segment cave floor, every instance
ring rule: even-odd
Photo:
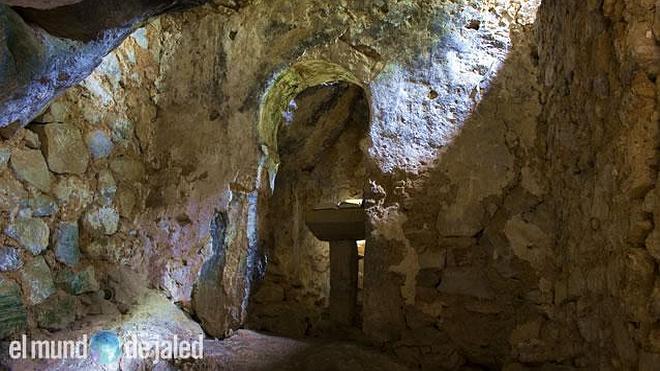
[[[237,330],[229,339],[205,341],[205,356],[203,360],[179,364],[181,369],[239,370],[252,370],[256,371],[269,370],[313,370],[317,371],[328,370],[408,370],[404,366],[398,363],[387,355],[374,350],[352,343],[344,342],[303,339],[299,340],[264,334],[247,330]]]
[[[320,340],[322,339],[294,339],[246,330],[238,330],[226,339],[204,339],[204,357],[200,359],[179,360],[174,363],[163,361],[154,364],[150,361],[123,361],[113,367],[100,367],[90,359],[78,360],[45,361],[0,359],[0,369],[28,371],[47,370],[103,370],[107,371],[136,370],[170,371],[179,370],[216,370],[249,371],[293,370],[328,371],[367,371],[374,370],[403,371],[409,369],[384,353],[351,342]]]
[[[224,339],[204,338],[204,355],[202,359],[179,360],[174,363],[161,361],[154,364],[154,360],[122,357],[117,363],[110,366],[100,367],[90,356],[79,359],[9,359],[8,342],[0,342],[0,370],[34,371],[49,370],[100,370],[111,371],[156,370],[160,371],[183,370],[230,370],[234,371],[291,370],[312,370],[316,371],[331,370],[394,370],[408,370],[388,355],[354,342],[316,338],[293,339],[241,329]],[[139,296],[139,302],[125,315],[96,316],[78,320],[73,328],[64,331],[33,333],[31,339],[51,341],[81,339],[83,335],[90,336],[100,330],[111,330],[122,335],[123,340],[135,335],[142,340],[171,339],[176,336],[180,339],[196,340],[204,334],[202,328],[179,308],[158,292],[148,290]],[[334,339],[346,339],[352,336],[340,336],[328,334]]]

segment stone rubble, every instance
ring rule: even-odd
[[[113,144],[109,137],[102,131],[95,131],[88,134],[86,138],[89,151],[93,159],[96,160],[108,157],[111,153],[113,149]]]
[[[75,126],[67,124],[49,124],[38,127],[38,131],[44,143],[43,150],[45,156],[49,167],[52,172],[59,174],[72,174],[81,175],[85,173],[89,162],[89,154],[81,136],[80,132]]]
[[[48,170],[45,159],[39,150],[20,149],[12,152],[10,163],[12,168],[16,174],[17,178],[22,181],[26,182],[43,192],[50,193],[53,181],[53,176]]]
[[[29,198],[28,204],[32,212],[32,215],[36,217],[45,217],[52,216],[57,212],[59,208],[57,203],[55,199],[51,196],[39,192],[34,196]]]
[[[76,320],[76,302],[73,297],[66,295],[54,295],[46,301],[38,305],[35,309],[37,322],[39,327],[49,330],[61,330],[66,328]]]
[[[30,305],[40,304],[41,303],[55,293],[56,289],[53,280],[50,268],[42,256],[39,256],[26,263],[21,271],[21,277],[23,290],[26,294],[27,299]]]
[[[50,230],[46,222],[39,218],[25,217],[19,217],[8,225],[5,231],[6,235],[15,240],[25,249],[35,255],[41,254],[48,246],[49,242]]]

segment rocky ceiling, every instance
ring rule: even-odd
[[[1,0],[0,5],[0,87],[0,127],[11,125],[25,125],[33,118],[56,96],[65,89],[77,83],[90,74],[106,54],[112,50],[137,27],[149,18],[167,12],[203,4],[209,0],[139,0],[133,1],[113,0]],[[222,0],[213,2],[233,9],[239,8],[242,3],[231,0]]]
[[[175,8],[193,6],[204,2],[206,0],[140,0],[136,1],[110,0],[99,1],[95,0],[85,0],[71,4],[67,4],[49,9],[38,9],[34,7],[17,6],[13,9],[25,20],[30,24],[37,25],[52,35],[82,41],[90,41],[96,39],[106,30],[129,25],[133,19],[151,16]]]

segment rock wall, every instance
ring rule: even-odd
[[[548,124],[548,175],[550,179],[550,201],[555,213],[558,276],[554,284],[553,310],[547,316],[564,328],[573,328],[574,347],[564,351],[566,357],[573,354],[579,364],[609,369],[655,369],[660,361],[658,337],[658,246],[657,233],[658,109],[658,86],[656,81],[660,59],[657,4],[652,1],[604,1],[577,3],[560,1],[544,3],[540,10],[539,45],[544,107],[541,118]]]
[[[364,330],[371,338],[388,345],[400,357],[419,367],[453,369],[467,363],[499,368],[515,359],[524,360],[543,323],[544,315],[541,308],[551,300],[551,285],[555,272],[552,210],[546,202],[547,188],[543,168],[545,125],[538,120],[541,110],[534,26],[537,2],[487,2],[473,9],[465,8],[451,19],[445,36],[409,65],[391,67],[372,84],[372,91],[386,98],[375,106],[372,155],[380,167],[370,175],[373,181],[368,196],[377,204],[369,210],[372,231],[366,245],[365,267]]]
[[[159,19],[136,31],[116,50],[104,58],[100,66],[80,84],[69,90],[55,101],[25,129],[14,125],[2,129],[2,238],[2,266],[3,302],[8,303],[7,320],[3,322],[2,338],[27,331],[34,336],[42,331],[69,328],[75,319],[82,324],[87,316],[106,315],[118,318],[142,301],[141,290],[148,286],[159,289],[182,308],[189,311],[193,287],[204,261],[212,254],[211,217],[215,212],[215,204],[209,204],[200,237],[193,233],[186,245],[187,233],[192,230],[192,223],[185,212],[173,204],[169,214],[161,217],[162,196],[158,177],[153,175],[159,165],[155,160],[159,155],[153,148],[154,134],[163,68],[167,68],[167,53],[178,40],[170,40],[167,33],[179,26],[165,18],[163,27]],[[235,213],[239,219],[246,215],[242,201],[231,203],[231,197],[219,191],[225,205],[238,204]],[[223,332],[231,326],[222,324]],[[221,15],[216,21],[225,21]]]
[[[362,330],[370,341],[381,345],[412,365],[431,369],[473,366],[514,369],[548,364],[559,367],[652,369],[658,361],[658,307],[657,112],[658,20],[652,1],[541,2],[536,0],[323,2],[278,0],[231,7],[214,2],[187,12],[160,17],[129,37],[89,78],[54,102],[34,126],[5,135],[2,197],[3,267],[0,303],[8,304],[4,329],[34,325],[42,298],[86,305],[88,300],[60,282],[60,271],[89,278],[92,289],[113,283],[109,261],[137,273],[200,321],[209,335],[222,336],[246,324],[301,335],[307,327],[264,322],[264,310],[287,309],[271,316],[291,315],[294,323],[323,314],[324,272],[316,276],[305,268],[325,263],[323,254],[295,254],[272,229],[273,216],[303,225],[279,192],[294,176],[287,168],[287,140],[282,131],[291,100],[310,87],[340,81],[361,87],[368,101],[369,127],[362,145],[370,230],[365,252]],[[77,224],[80,254],[72,247]],[[255,281],[266,275],[251,301]],[[112,299],[120,311],[127,303]],[[115,297],[124,286],[114,283]]]
[[[0,279],[4,302],[0,335],[4,337],[26,332],[30,328],[32,334],[39,333],[39,329],[60,330],[68,327],[77,319],[90,315],[119,315],[128,304],[119,295],[113,303],[107,300],[113,296],[114,289],[105,265],[95,255],[103,248],[103,256],[112,257],[115,251],[107,250],[109,241],[130,241],[130,210],[121,203],[121,179],[129,172],[142,172],[129,166],[115,166],[123,160],[113,148],[115,144],[106,132],[84,126],[80,121],[68,120],[60,122],[35,122],[24,128],[3,130],[1,174],[2,189],[1,198],[2,216],[0,223],[3,232],[0,243]],[[129,137],[124,144],[133,143]]]
[[[173,302],[196,316],[214,334],[221,335],[240,324],[244,317],[244,297],[249,290],[241,277],[250,277],[253,267],[248,267],[246,254],[257,244],[251,239],[250,213],[254,214],[255,194],[252,190],[257,164],[247,145],[241,154],[236,141],[226,136],[218,118],[224,98],[219,90],[218,72],[223,68],[221,55],[205,70],[200,70],[193,49],[216,53],[220,48],[222,24],[231,10],[218,6],[190,12],[184,16],[163,17],[134,32],[120,48],[106,57],[95,73],[50,106],[43,119],[51,121],[79,122],[88,128],[90,141],[102,143],[111,142],[113,147],[108,165],[118,184],[114,203],[122,216],[121,225],[127,233],[94,241],[90,252],[94,258],[120,265],[143,276],[146,284],[161,290]],[[230,157],[242,163],[251,176],[246,180],[240,178],[241,166],[225,164],[224,159]]]

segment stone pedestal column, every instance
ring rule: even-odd
[[[330,241],[330,315],[332,320],[338,324],[345,325],[352,325],[356,314],[358,283],[358,254],[356,241],[348,240],[343,240],[339,241]]]

